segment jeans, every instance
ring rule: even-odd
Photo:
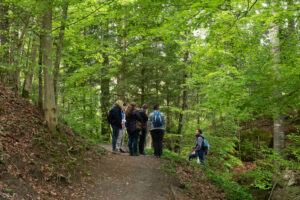
[[[113,151],[116,150],[116,145],[119,134],[119,127],[114,125],[112,125],[113,132],[112,145],[112,149]]]
[[[142,128],[140,137],[139,142],[139,152],[140,154],[144,154],[144,149],[146,140],[146,136],[147,130],[146,128]]]
[[[137,131],[132,132],[128,132],[128,144],[130,155],[136,154],[137,152],[137,142],[139,134],[139,131],[135,130]]]
[[[190,154],[189,157],[189,161],[190,161],[194,158],[199,157],[201,162],[204,166],[206,166],[205,161],[205,151],[201,150],[197,152],[194,153],[196,154]]]
[[[119,130],[119,135],[117,141],[117,146],[116,144],[118,150],[122,149],[124,143],[125,137],[125,128]]]
[[[154,129],[156,130],[152,130],[151,133],[153,143],[154,151],[154,155],[158,157],[161,157],[162,153],[162,145],[164,134],[164,130],[158,129]]]

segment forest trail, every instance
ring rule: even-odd
[[[100,160],[95,167],[91,175],[93,184],[91,184],[86,193],[90,195],[89,197],[85,197],[86,199],[99,200],[154,200],[186,200],[191,198],[184,194],[183,190],[179,188],[180,184],[175,178],[163,171],[162,166],[165,161],[161,159],[158,159],[150,155],[142,156],[131,156],[127,153],[118,154],[116,155],[111,153],[111,145],[101,145],[110,152]]]

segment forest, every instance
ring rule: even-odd
[[[165,0],[0,0],[0,83],[37,106],[44,117],[50,133],[55,133],[60,122],[71,127],[75,133],[96,143],[111,143],[112,130],[107,122],[107,114],[117,99],[127,103],[136,102],[139,107],[148,103],[151,112],[154,104],[158,104],[166,117],[167,130],[164,139],[164,150],[175,159],[187,158],[194,145],[194,133],[197,128],[201,128],[210,144],[210,150],[207,156],[207,164],[210,169],[229,181],[234,181],[256,199],[267,199],[277,191],[281,196],[277,199],[300,199],[300,94],[299,19],[300,1],[293,0]],[[263,193],[268,197],[254,197]]]

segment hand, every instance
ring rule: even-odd
[[[195,151],[193,151],[192,154],[195,154]]]

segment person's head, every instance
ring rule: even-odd
[[[196,129],[195,135],[199,135],[202,134],[202,130],[200,129]]]
[[[148,105],[147,104],[143,104],[142,107],[145,111],[146,110],[148,109]]]
[[[127,104],[125,102],[122,107],[122,111],[125,111],[127,106]]]
[[[115,105],[121,108],[122,109],[123,108],[123,104],[124,104],[122,100],[117,100],[115,103]]]
[[[155,110],[159,110],[159,105],[158,104],[154,104],[153,109]]]
[[[134,108],[135,110],[136,107],[136,103],[135,102],[131,102],[127,107],[125,112],[126,116],[130,116]]]

